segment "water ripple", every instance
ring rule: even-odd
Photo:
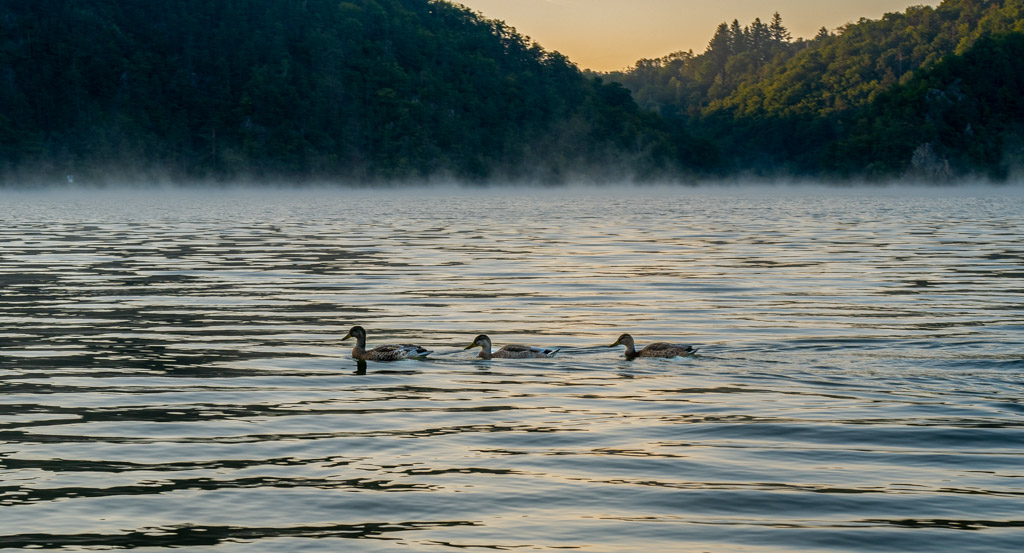
[[[337,551],[339,538],[352,551],[552,550],[607,551],[1016,551],[1024,533],[1024,355],[1022,351],[1024,200],[1012,194],[780,191],[673,189],[618,191],[544,190],[510,203],[505,193],[402,191],[386,198],[363,191],[79,192],[64,197],[12,192],[0,210],[0,507],[4,508],[0,548],[262,551]],[[416,342],[436,351],[430,360],[358,366],[339,340],[355,323],[368,327],[370,344]],[[496,341],[561,348],[555,359],[482,361],[462,348],[479,332]],[[625,361],[621,348],[606,347],[620,332],[632,332],[640,345],[664,339],[700,345],[698,356]]]

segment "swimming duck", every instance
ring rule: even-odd
[[[513,344],[507,345],[492,353],[492,344],[490,338],[485,335],[478,335],[470,345],[464,348],[467,350],[478,346],[482,348],[478,356],[484,359],[501,358],[521,359],[524,358],[542,358],[553,357],[559,351],[558,349],[542,348]]]
[[[651,357],[668,358],[693,355],[698,350],[692,346],[686,345],[671,344],[664,342],[657,342],[648,345],[638,352],[635,350],[634,339],[630,334],[622,334],[615,342],[607,347],[614,347],[618,345],[626,346],[625,357],[631,360],[637,357]]]
[[[432,352],[420,346],[408,344],[394,345],[384,345],[378,346],[367,352],[366,347],[366,330],[360,326],[354,326],[342,340],[346,340],[353,337],[357,339],[357,343],[352,352],[352,358],[363,361],[393,361],[425,357]]]

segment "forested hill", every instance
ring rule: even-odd
[[[561,54],[546,51],[506,25],[442,0],[20,0],[0,2],[0,182],[17,182],[31,176],[55,181],[70,173],[84,181],[115,177],[198,179],[378,180],[447,177],[466,179],[665,178],[741,174],[948,179],[966,176],[1010,177],[1024,162],[1024,0],[945,0],[936,8],[918,6],[874,20],[862,20],[808,39],[794,39],[779,15],[763,21],[722,23],[704,53],[681,52],[656,60],[642,60],[627,72],[587,76]]]
[[[605,75],[632,90],[638,103],[716,145],[721,154],[721,171],[888,178],[907,176],[946,178],[973,175],[1004,178],[1024,161],[1024,41],[1024,3],[1020,0],[945,0],[936,8],[918,6],[874,20],[863,19],[832,32],[822,29],[815,38],[794,40],[778,14],[768,22],[721,24],[704,53],[681,52],[655,60],[641,60],[630,71]]]
[[[120,172],[165,174],[176,179],[200,178],[387,179],[446,175],[469,179],[506,177],[552,179],[589,170],[646,176],[678,174],[710,157],[655,114],[638,109],[625,88],[585,77],[566,57],[542,49],[500,22],[489,20],[462,7],[435,0],[166,0],[154,1],[92,0],[25,0],[0,3],[0,177],[9,181],[25,174],[99,176]]]

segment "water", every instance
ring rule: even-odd
[[[388,190],[214,191],[3,193],[0,213],[0,548],[188,550],[217,552],[344,551],[807,551],[980,552],[1019,551],[1024,537],[1024,195],[1019,190],[722,189]],[[412,341],[436,350],[431,360],[355,366],[340,339],[354,323],[368,328],[370,345]],[[463,348],[480,332],[504,342],[563,348],[556,359],[480,361]],[[608,345],[622,332],[632,332],[640,345],[664,339],[701,346],[696,358],[628,361]]]

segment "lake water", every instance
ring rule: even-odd
[[[1024,543],[1024,197],[1023,189],[753,188],[672,188],[247,190],[0,192],[0,548],[120,549],[231,552],[409,551],[1018,552]],[[435,350],[430,360],[356,366],[342,337],[356,323],[368,328],[369,345],[411,341]],[[555,359],[481,361],[462,348],[481,332],[495,341],[563,348]],[[692,358],[623,360],[622,347],[606,348],[621,332],[631,332],[641,345],[660,339],[698,345]]]

